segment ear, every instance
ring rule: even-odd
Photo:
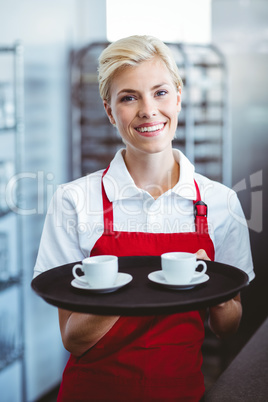
[[[105,100],[104,99],[103,103],[106,113],[109,119],[111,124],[115,124],[115,121],[113,117],[112,110],[112,109],[109,103]]]
[[[177,112],[179,113],[181,110],[181,88],[180,85],[177,93]]]

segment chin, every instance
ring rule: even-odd
[[[149,154],[161,153],[162,152],[167,150],[168,149],[172,148],[172,146],[171,142],[166,143],[168,144],[151,144],[146,147],[143,147],[143,151]]]

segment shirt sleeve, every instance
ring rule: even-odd
[[[34,269],[34,277],[47,270],[65,264],[82,260],[85,257],[79,245],[79,240],[77,231],[72,229],[77,226],[77,223],[78,218],[76,209],[71,200],[68,193],[68,189],[63,186],[60,186],[55,193],[50,203],[45,220],[38,253],[36,263]]]
[[[248,227],[240,202],[235,192],[232,191],[228,201],[228,217],[226,221],[225,229],[221,238],[217,245],[216,250],[215,260],[226,264],[234,266],[244,271],[248,274],[250,282],[255,276],[253,266],[250,243]]]

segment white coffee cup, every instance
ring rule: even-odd
[[[177,284],[186,284],[190,282],[193,278],[197,278],[203,276],[207,269],[207,266],[205,262],[196,260],[196,254],[183,252],[169,252],[161,255],[161,264],[163,272],[165,278],[168,283]],[[201,265],[203,266],[202,272],[196,271],[196,268]]]
[[[73,275],[78,281],[89,284],[92,288],[103,288],[113,286],[116,280],[118,272],[118,257],[111,255],[101,255],[97,256],[89,257],[83,260],[81,264],[77,264],[73,267],[72,271]],[[79,276],[76,271],[79,267],[85,275]]]

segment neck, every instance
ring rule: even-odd
[[[137,155],[126,150],[124,158],[127,168],[134,181],[136,186],[150,193],[156,200],[159,196],[175,186],[179,179],[180,171],[179,164],[175,161],[171,147],[168,151],[151,154]]]

